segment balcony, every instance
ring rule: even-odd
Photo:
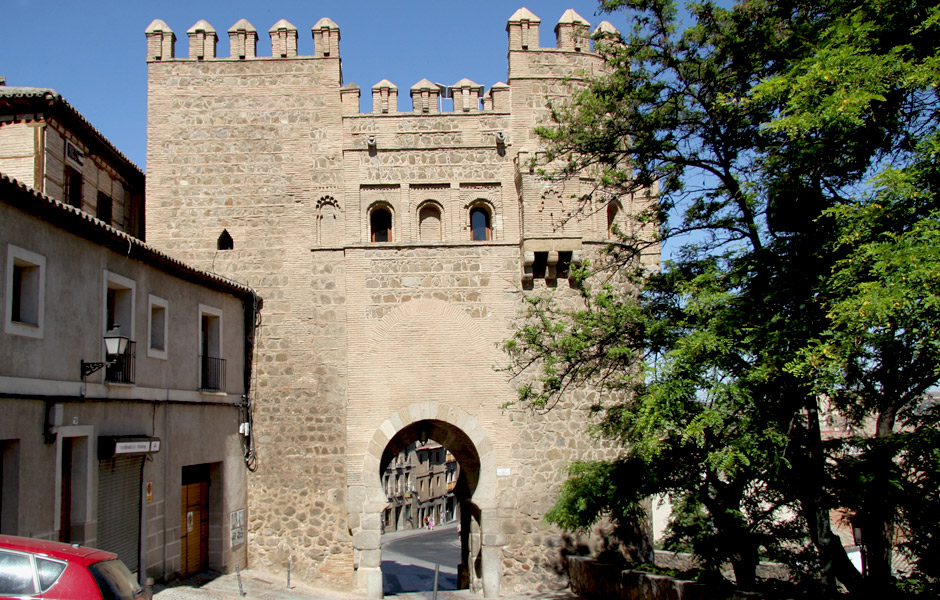
[[[124,384],[135,384],[136,342],[128,341],[126,350],[123,354],[109,355],[108,359],[114,361],[106,366],[105,377],[105,383]]]
[[[200,391],[207,391],[214,392],[223,390],[225,383],[225,365],[226,361],[224,359],[200,355],[199,359],[200,369]]]

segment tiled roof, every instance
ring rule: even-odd
[[[13,107],[6,107],[13,102],[30,105],[32,110],[43,108],[47,106],[62,110],[76,121],[120,160],[124,162],[143,176],[143,171],[117,148],[96,128],[55,90],[50,88],[24,87],[0,85],[0,114],[9,113]],[[45,103],[40,106],[40,102]]]

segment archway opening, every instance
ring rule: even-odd
[[[412,423],[398,432],[385,447],[380,464],[380,475],[387,502],[382,514],[382,569],[384,593],[388,595],[433,590],[436,575],[438,590],[479,589],[481,580],[481,561],[480,510],[470,501],[480,477],[480,456],[470,438],[456,426],[440,420],[429,419]]]

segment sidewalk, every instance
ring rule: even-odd
[[[290,590],[286,586],[286,581],[257,569],[249,569],[241,572],[241,582],[244,595],[240,595],[237,574],[220,575],[209,581],[208,576],[191,578],[171,587],[156,586],[154,596],[157,600],[367,600],[364,595],[310,586],[300,582],[293,582]],[[500,595],[501,600],[578,600],[568,590],[554,592],[511,593]],[[459,589],[459,591],[438,591],[438,600],[483,600],[483,595]],[[398,600],[432,600],[432,591],[386,595],[386,598],[394,598]]]
[[[281,581],[269,574],[251,568],[241,572],[242,588],[245,596],[240,595],[236,574],[221,575],[209,581],[201,582],[195,579],[189,579],[173,587],[155,586],[154,599],[159,600],[356,600],[367,600],[365,596],[306,585],[300,581],[288,589],[285,581]],[[577,600],[576,596],[566,590],[558,592],[538,592],[501,595],[500,600]],[[467,590],[457,591],[438,591],[438,600],[483,600],[482,594],[472,593]],[[432,600],[432,591],[423,591],[384,596],[389,599],[404,600]]]
[[[292,580],[291,588],[287,588],[286,576],[282,574],[272,574],[259,569],[247,569],[240,572],[242,595],[239,588],[239,577],[235,574],[203,574],[192,577],[172,586],[159,585],[154,587],[154,600],[366,600],[365,596],[350,591],[346,592],[308,585],[301,581]],[[432,600],[432,591],[394,593],[401,590],[422,589],[428,590],[432,588],[434,564],[410,557],[405,557],[386,550],[383,554],[382,568],[387,598],[401,600]],[[456,584],[456,570],[451,567],[440,567],[439,589],[448,586],[451,590],[438,592],[438,600],[483,600],[482,594],[462,590],[452,591]],[[573,594],[566,590],[558,592],[506,593],[501,595],[501,600],[577,600]],[[391,541],[425,533],[421,529],[391,532],[382,536],[383,547]],[[452,523],[435,529],[456,529],[456,524]]]

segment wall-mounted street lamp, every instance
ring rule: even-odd
[[[427,445],[429,437],[429,428],[427,423],[421,422],[417,428],[417,434],[418,440],[421,445]]]
[[[114,356],[116,357],[108,361],[100,362],[86,362],[81,359],[81,375],[83,380],[87,376],[107,366],[111,366],[118,360],[118,356],[122,355],[126,352],[130,338],[120,335],[120,328],[114,328],[104,336],[104,340],[108,356]]]

